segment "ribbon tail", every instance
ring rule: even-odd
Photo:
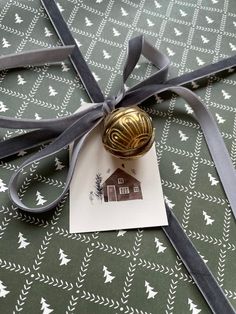
[[[54,138],[59,135],[59,133],[55,131],[51,130],[35,130],[24,134],[22,134],[13,138],[11,138],[0,143],[0,160],[5,158],[16,154],[20,152],[20,151],[24,151],[38,146],[44,143],[48,142]]]
[[[166,207],[169,225],[162,228],[168,238],[190,274],[213,312],[213,313],[218,314],[236,314],[233,308],[227,299],[222,289],[218,284],[210,270],[200,256],[198,252],[183,230],[180,224],[173,213],[166,204]]]
[[[70,46],[58,47],[48,48],[44,49],[40,49],[29,51],[23,52],[16,54],[12,54],[0,57],[0,70],[10,69],[29,66],[41,65],[47,63],[51,63],[60,62],[66,59],[72,52],[74,48],[74,45],[68,45]]]

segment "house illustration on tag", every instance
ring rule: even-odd
[[[117,168],[105,181],[103,184],[103,191],[104,201],[106,202],[121,201],[132,200],[143,199],[142,194],[141,185],[140,181],[123,170],[119,168]]]

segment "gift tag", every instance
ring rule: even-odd
[[[93,130],[85,142],[76,166],[75,171],[70,187],[70,232],[75,233],[136,228],[150,227],[168,225],[158,165],[156,155],[155,146],[141,158],[134,160],[128,160],[118,159],[112,156],[104,149],[101,136],[102,132],[102,123]]]

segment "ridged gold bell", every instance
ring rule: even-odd
[[[109,152],[114,156],[118,158],[129,159],[134,159],[143,156],[151,147],[154,141],[155,131],[152,124],[152,119],[146,112],[135,106],[136,107],[122,108],[116,109],[111,112],[105,119],[104,124],[104,130],[103,134],[102,139],[105,149]]]

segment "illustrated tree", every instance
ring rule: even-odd
[[[19,238],[18,242],[19,244],[18,249],[26,248],[30,243],[26,241],[28,240],[24,237],[23,238],[23,234],[19,232],[18,237]]]
[[[224,90],[222,90],[222,92],[224,99],[230,99],[231,97],[231,95]]]
[[[208,43],[209,41],[209,39],[202,35],[201,36],[202,42],[204,43]]]
[[[121,12],[122,16],[127,16],[128,14],[128,13],[122,6],[121,8]]]
[[[55,89],[51,86],[49,86],[49,96],[56,96],[58,94]]]
[[[59,249],[59,259],[61,262],[60,261],[60,266],[65,265],[66,265],[72,260],[68,258],[67,257],[67,256],[62,249]]]
[[[103,266],[103,269],[105,281],[104,283],[111,283],[112,281],[112,280],[116,277],[111,275],[112,273],[108,270],[106,266]]]
[[[154,3],[156,7],[157,9],[158,7],[158,9],[162,7],[162,6],[159,2],[155,0]]]
[[[94,193],[97,198],[98,199],[102,201],[103,195],[102,179],[102,177],[101,173],[97,173],[95,179],[95,193]]]
[[[207,16],[205,17],[206,19],[208,24],[210,24],[214,22],[215,21],[211,18]]]
[[[22,23],[23,21],[21,17],[16,13],[15,16],[15,23],[18,24]]]
[[[218,123],[221,124],[222,124],[227,120],[223,119],[223,117],[218,114],[217,112],[215,115]]]
[[[232,51],[236,51],[236,45],[235,45],[230,42],[229,45]]]
[[[174,56],[175,54],[175,52],[168,47],[166,49],[169,56]]]
[[[53,35],[51,31],[46,27],[45,26],[44,31],[45,37],[49,37]]]
[[[196,89],[200,86],[194,81],[192,81],[191,84],[193,89]]]
[[[184,170],[182,169],[174,162],[172,162],[173,169],[175,174],[179,174]]]
[[[1,297],[5,298],[6,296],[10,291],[7,291],[6,288],[7,288],[0,279],[0,299]]]
[[[4,183],[2,179],[0,179],[0,192],[4,192],[9,188],[7,188],[5,183]]]
[[[201,312],[201,310],[199,309],[197,309],[197,305],[194,304],[192,300],[188,298],[188,303],[190,307],[189,309],[192,313],[193,314],[197,314]]]
[[[165,203],[169,206],[170,209],[174,209],[172,208],[176,205],[173,203],[172,202],[167,196],[166,196],[164,196]]]
[[[146,293],[148,294],[147,299],[154,298],[155,298],[155,297],[158,292],[154,291],[154,288],[150,286],[149,282],[145,281]]]
[[[70,70],[70,68],[63,62],[61,62],[62,70],[62,72],[66,72]]]
[[[85,25],[89,27],[93,25],[93,23],[87,18],[89,17],[85,17]]]
[[[206,221],[206,225],[212,225],[212,223],[214,222],[214,218],[213,220],[210,215],[208,215],[204,210],[203,212],[204,220]]]
[[[189,114],[193,114],[193,111],[190,105],[186,104],[185,103],[186,112]]]
[[[108,59],[112,57],[111,56],[104,48],[102,51],[104,59]]]
[[[146,19],[148,26],[151,27],[155,25],[150,19]]]
[[[115,28],[113,26],[112,30],[113,32],[113,36],[116,37],[120,36],[120,32]]]
[[[206,63],[204,61],[197,56],[196,59],[197,62],[199,66],[203,65]]]
[[[61,170],[65,167],[60,160],[56,157],[55,158],[55,164],[56,170]]]
[[[162,244],[156,236],[154,240],[154,241],[156,245],[157,251],[157,253],[165,253],[163,252],[167,249],[166,248],[163,244],[163,242]]]
[[[11,44],[5,39],[7,38],[2,38],[2,46],[3,48],[7,48],[11,46]]]
[[[181,130],[178,131],[181,141],[186,141],[190,138],[187,136],[186,136],[185,132],[184,134]]]
[[[122,238],[127,231],[123,230],[119,230],[117,236],[117,237],[121,237],[122,235]]]
[[[36,194],[36,198],[37,204],[35,205],[43,205],[46,201],[39,191],[37,191]]]
[[[43,118],[41,117],[40,117],[38,113],[35,113],[35,119],[37,120],[41,120]]]
[[[182,34],[183,33],[176,28],[174,28],[174,32],[176,36],[181,36]]]
[[[209,173],[208,172],[208,177],[210,182],[212,186],[216,186],[219,182],[220,181],[216,180],[216,178],[212,175]]]
[[[18,74],[17,77],[17,84],[20,85],[24,85],[26,82],[22,76]]]
[[[0,112],[6,112],[8,109],[2,101],[0,101]]]
[[[41,310],[43,311],[42,314],[48,314],[54,311],[52,310],[54,309],[50,309],[50,305],[46,303],[46,300],[42,297],[40,302],[41,304]]]

